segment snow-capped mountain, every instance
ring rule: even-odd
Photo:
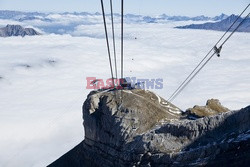
[[[25,36],[30,36],[39,35],[41,34],[32,28],[23,28],[22,26],[18,25],[7,25],[6,27],[2,28],[0,28],[0,37],[5,37],[16,36],[20,36],[24,37]]]
[[[101,13],[75,12],[51,13],[29,12],[12,11],[4,10],[0,10],[0,21],[4,22],[8,20],[17,24],[27,26],[32,26],[37,28],[46,33],[63,34],[74,34],[75,29],[79,26],[83,25],[87,25],[102,24],[102,17]],[[164,14],[157,16],[147,16],[132,14],[126,14],[124,17],[126,23],[167,23],[173,21],[220,21],[227,16],[224,14],[215,17],[199,16],[194,17],[182,16],[171,16]],[[114,15],[115,23],[120,23],[120,14],[116,13]],[[110,14],[107,14],[107,21],[110,22]],[[0,22],[0,26],[5,26],[7,25],[1,25],[1,22]]]
[[[238,17],[239,16],[233,15],[231,15],[231,16],[223,20],[213,23],[195,24],[188,25],[184,26],[179,26],[175,28],[184,29],[201,29],[210,30],[225,31],[233,24]],[[245,20],[243,24],[239,27],[237,31],[240,32],[250,32],[250,18],[249,18]],[[239,18],[235,25],[231,29],[231,31],[235,29],[243,20],[243,18]],[[226,16],[224,16],[219,17],[222,18]]]
[[[45,13],[33,12],[26,12],[16,11],[4,10],[0,10],[0,19],[12,19],[16,20],[23,17],[39,16],[43,16],[43,17],[47,15]]]
[[[214,21],[218,21],[223,20],[229,17],[229,16],[223,13],[222,14],[213,18]]]
[[[171,16],[164,14],[163,14],[159,16],[146,16],[131,14],[126,14],[125,17],[125,19],[138,19],[138,21],[144,18],[146,22],[148,19],[149,18],[158,20],[158,19],[162,20],[163,19],[167,20],[180,21],[186,21],[190,20],[195,21],[203,21],[212,20],[216,21],[224,19],[228,16],[224,14],[219,15],[221,16],[212,17],[208,17],[203,15],[194,17],[182,16]],[[0,19],[6,19],[25,20],[30,20],[39,19],[37,16],[46,17],[52,14],[57,14],[55,13],[49,13],[29,12],[11,11],[7,10],[0,10]],[[83,16],[101,16],[101,13],[97,12],[96,13],[82,12],[65,12],[61,13],[56,13],[62,16],[66,15]],[[116,12],[115,16],[120,17],[120,14],[117,14]],[[44,19],[45,18],[40,18],[40,19]]]

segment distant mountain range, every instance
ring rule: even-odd
[[[166,20],[171,21],[219,21],[224,19],[228,17],[227,15],[223,14],[220,15],[215,17],[199,16],[194,17],[182,16],[169,16],[165,14],[164,14],[157,16],[146,16],[131,14],[126,14],[125,16],[125,20],[131,21],[142,22],[152,23],[159,22]],[[0,10],[0,19],[10,19],[18,21],[33,20],[37,20],[48,21],[46,22],[52,21],[46,16],[48,16],[56,13],[50,13],[30,12],[11,11],[7,10]],[[65,13],[58,13],[56,14],[62,15],[66,15],[85,16],[100,16],[101,14],[97,12],[96,13],[80,12],[71,12],[73,13],[67,12],[63,12]],[[121,15],[116,13],[115,16],[120,17],[120,16]]]
[[[27,36],[42,35],[35,30],[31,28],[23,28],[22,26],[18,25],[7,25],[6,27],[2,28],[0,28],[0,37],[4,37],[17,36],[23,36],[21,37]]]
[[[184,26],[179,26],[174,28],[185,29],[200,29],[209,30],[226,31],[232,24],[236,20],[238,16],[234,15],[231,15],[231,16],[223,20],[213,23],[195,24],[188,25]],[[244,22],[239,28],[237,31],[240,32],[250,32],[250,18],[249,18],[244,21]],[[231,31],[237,27],[243,20],[243,18],[240,18],[236,23],[231,29]]]
[[[53,13],[29,12],[25,12],[4,10],[0,10],[0,20],[2,20],[0,23],[5,23],[5,25],[1,24],[1,26],[4,26],[13,22],[18,25],[23,25],[32,26],[38,28],[42,32],[50,34],[52,33],[57,34],[70,34],[74,36],[78,36],[80,30],[80,35],[83,34],[91,37],[94,36],[99,36],[92,33],[90,34],[86,32],[82,33],[81,26],[90,25],[103,24],[102,17],[101,13],[75,12]],[[126,14],[124,17],[124,22],[127,23],[165,23],[183,21],[189,21],[198,22],[196,21],[205,22],[210,22],[203,24],[191,24],[191,25],[175,27],[175,28],[186,29],[198,29],[215,30],[224,31],[230,26],[237,16],[234,15],[228,16],[225,13],[215,17],[208,17],[203,15],[194,17],[182,16],[171,16],[164,14],[156,16],[147,16],[132,14]],[[19,27],[14,28],[14,30],[20,29],[20,34],[16,34],[21,36],[30,35],[36,35],[37,32],[29,30],[23,30]],[[16,36],[15,33],[11,33],[12,31],[5,27],[5,29],[2,29],[1,36],[7,36],[12,35]],[[244,25],[238,31],[245,32],[249,32],[249,18]],[[114,20],[116,24],[120,24],[120,14],[116,13],[114,15]],[[107,14],[107,21],[110,22],[110,16],[111,15]],[[184,23],[179,23],[182,25]]]
[[[176,21],[217,21],[222,20],[228,17],[228,16],[222,13],[221,15],[213,17],[208,17],[203,15],[194,17],[180,16],[170,16],[164,15],[166,14],[161,15],[159,19],[169,20]]]

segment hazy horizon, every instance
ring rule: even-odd
[[[188,2],[184,0],[169,1],[161,0],[144,0],[144,3],[140,0],[126,0],[125,3],[124,12],[127,13],[143,15],[158,15],[163,14],[172,15],[195,16],[204,15],[212,17],[224,13],[228,15],[240,13],[248,4],[247,0],[237,0],[239,1],[231,0],[223,0],[219,1],[215,0],[206,1],[202,0],[189,0]],[[29,12],[84,12],[88,12],[93,13],[101,11],[100,2],[99,0],[93,0],[90,2],[86,0],[74,0],[73,2],[69,2],[65,0],[56,0],[52,1],[46,0],[39,0],[35,1],[27,0],[23,0],[21,4],[20,1],[16,0],[9,1],[7,0],[0,0],[0,10],[11,10]],[[120,2],[114,2],[114,13],[120,13]],[[109,1],[104,1],[105,5],[105,8],[108,14],[109,8]]]

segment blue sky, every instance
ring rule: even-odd
[[[165,13],[171,15],[186,15],[190,16],[201,15],[215,16],[221,13],[232,14],[232,13],[236,14],[242,11],[245,6],[250,3],[250,0],[125,0],[125,9],[126,13],[147,14],[149,15],[154,14],[160,14]],[[29,11],[52,12],[62,12],[66,11],[70,12],[74,11],[78,12],[83,11],[93,12],[100,11],[100,0],[0,0],[0,10],[14,10]],[[113,0],[116,12],[119,12],[120,4],[120,0]],[[104,0],[106,3],[110,0]]]

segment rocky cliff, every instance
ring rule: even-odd
[[[85,133],[85,137],[84,141],[50,165],[50,167],[77,166],[75,167],[90,166],[125,166],[218,166],[247,166],[250,162],[250,106],[238,111],[230,111],[224,107],[216,100],[210,100],[205,107],[195,107],[184,112],[177,107],[155,94],[149,91],[136,89],[134,90],[127,90],[96,92],[91,92],[84,103],[83,108],[83,114]]]
[[[31,28],[23,28],[22,26],[18,25],[7,25],[6,27],[2,28],[0,28],[0,37],[4,37],[17,36],[23,36],[21,37],[27,36],[42,35],[35,30]]]

